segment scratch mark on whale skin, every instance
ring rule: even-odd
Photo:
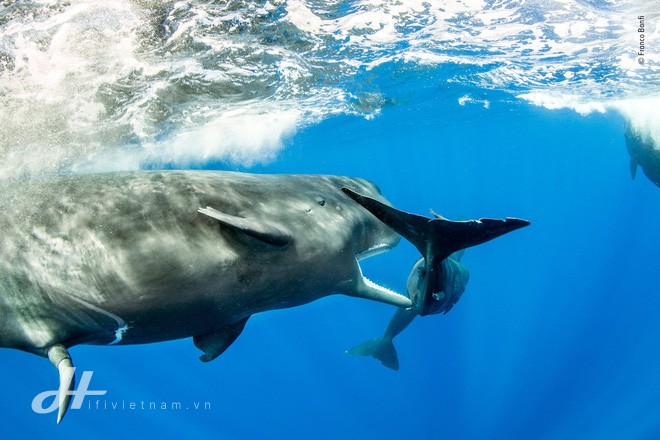
[[[72,299],[82,305],[94,311],[102,314],[114,320],[117,324],[117,328],[114,333],[115,335],[115,340],[106,345],[114,345],[122,341],[125,334],[130,328],[122,318],[114,314],[94,305],[74,296],[68,296]]]

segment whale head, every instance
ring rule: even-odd
[[[241,235],[245,235],[258,239],[245,244],[252,244],[260,251],[259,243],[284,249],[294,248],[300,255],[316,255],[320,252],[330,255],[338,253],[352,254],[361,259],[386,251],[397,245],[400,240],[399,235],[355,202],[341,190],[346,187],[359,191],[384,204],[389,205],[376,185],[364,179],[329,175],[281,175],[250,177],[238,182],[220,182],[204,188],[205,182],[213,180],[213,175],[209,173],[194,175],[198,187],[203,188],[208,197],[196,201],[201,207],[199,212],[213,218]]]
[[[305,252],[313,253],[315,249],[325,252],[340,252],[351,253],[359,260],[385,252],[396,246],[400,240],[400,236],[388,226],[358,204],[343,192],[341,188],[348,188],[361,193],[389,206],[389,202],[383,196],[378,186],[364,179],[339,176],[300,175],[292,177],[287,182],[287,187],[272,188],[272,198],[278,202],[271,207],[271,212],[266,213],[267,220],[275,221],[293,237],[305,237],[304,243],[300,239],[296,246],[306,246]],[[264,212],[266,207],[261,206],[259,211]]]
[[[348,187],[388,205],[390,204],[383,196],[379,187],[373,183],[363,179],[355,178],[338,178],[337,186],[341,194],[340,198],[343,203],[340,208],[345,211],[343,215],[351,225],[353,250],[358,260],[368,258],[390,250],[400,242],[400,236],[394,230],[357,204],[340,189]]]
[[[344,190],[350,188],[364,194],[384,205],[389,206],[376,185],[363,179],[337,176],[309,175],[280,175],[249,179],[238,194],[229,196],[227,188],[221,187],[222,193],[213,200],[203,200],[207,207],[198,209],[200,213],[219,221],[224,229],[231,229],[228,239],[237,240],[239,245],[233,248],[242,248],[253,262],[272,259],[277,254],[277,263],[302,269],[305,276],[314,278],[311,289],[315,294],[340,293],[384,302],[402,307],[412,306],[409,299],[374,283],[363,276],[359,261],[389,251],[399,243],[400,237],[395,231],[349,197]],[[309,293],[283,301],[290,306],[309,301],[313,294]],[[234,209],[239,199],[241,209]],[[315,275],[309,270],[318,270]]]

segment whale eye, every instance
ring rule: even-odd
[[[442,292],[439,292],[432,294],[432,297],[437,301],[442,301],[445,297],[446,296],[444,292],[440,291]]]
[[[326,201],[323,197],[319,196],[317,196],[316,198],[315,196],[315,201],[321,206],[325,206],[326,202]]]

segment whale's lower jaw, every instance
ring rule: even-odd
[[[351,279],[350,286],[344,291],[347,295],[371,300],[407,309],[413,306],[413,302],[407,297],[385,287],[381,286],[366,278],[363,274],[357,258],[356,259],[356,268],[353,281]]]
[[[366,292],[367,292],[360,297],[392,305],[398,307],[406,309],[413,307],[413,303],[410,298],[387,288],[379,285],[376,283],[363,276],[362,282],[364,283]]]

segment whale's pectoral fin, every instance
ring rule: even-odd
[[[47,355],[52,364],[58,369],[59,375],[58,402],[58,413],[57,424],[61,422],[69,407],[71,397],[75,384],[75,369],[73,366],[71,358],[66,348],[60,344],[55,344],[47,350]]]
[[[630,165],[630,169],[631,177],[633,180],[635,179],[638,166],[638,161],[636,157],[635,156],[631,156]]]
[[[369,211],[380,220],[413,244],[427,260],[430,265],[431,256],[434,261],[440,261],[448,257],[453,253],[469,247],[484,243],[505,234],[530,224],[527,220],[513,218],[499,219],[485,219],[466,221],[451,221],[439,216],[433,219],[401,211],[368,197],[359,194],[347,188],[341,188],[346,194]]]
[[[195,346],[204,352],[205,354],[199,357],[202,362],[209,362],[213,360],[223,353],[238,337],[242,332],[249,317],[242,320],[214,332],[195,336],[193,339]]]
[[[222,224],[272,246],[283,247],[291,243],[293,239],[290,233],[280,226],[268,222],[260,221],[254,219],[235,216],[223,213],[210,207],[205,208],[199,208],[198,212],[214,219]]]
[[[399,370],[399,363],[397,353],[392,340],[389,338],[379,337],[365,342],[346,351],[347,354],[357,356],[369,356],[373,357],[381,362],[381,364],[393,370]]]

